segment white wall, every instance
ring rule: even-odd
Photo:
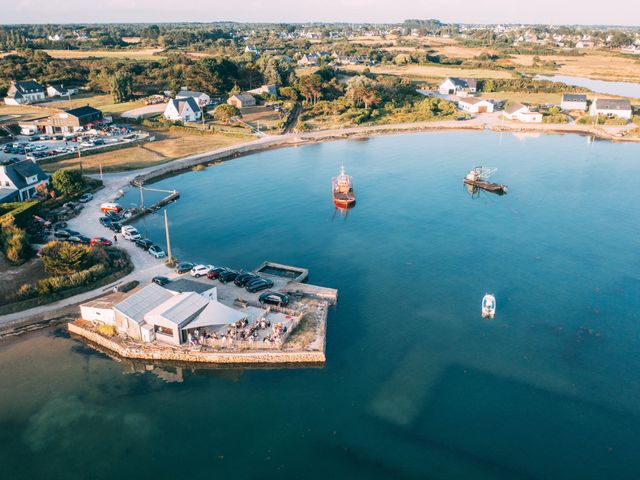
[[[93,307],[82,305],[80,307],[81,315],[82,319],[90,321],[94,321],[115,326],[116,323],[115,318],[115,311],[111,308],[105,308]]]

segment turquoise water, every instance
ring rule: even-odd
[[[640,83],[613,81],[597,80],[584,77],[575,76],[555,75],[550,76],[540,75],[536,75],[533,79],[540,80],[546,80],[563,83],[570,86],[576,86],[588,88],[593,92],[635,98],[640,98]]]
[[[330,311],[325,368],[220,370],[161,368],[115,361],[52,329],[0,343],[0,463],[5,478],[336,478],[637,479],[640,475],[637,439],[640,428],[640,251],[638,190],[640,174],[640,145],[590,141],[580,136],[519,137],[486,132],[450,132],[381,137],[363,141],[344,141],[265,152],[158,182],[162,187],[179,189],[183,197],[168,208],[174,253],[183,259],[252,269],[265,259],[310,268],[310,282],[340,289],[338,307]],[[509,195],[471,197],[461,184],[464,173],[476,164],[499,167],[495,180],[510,186]],[[335,213],[330,198],[330,180],[343,163],[354,179],[359,203],[346,217]],[[480,318],[480,300],[487,291],[497,295],[497,316],[492,322]],[[154,241],[163,242],[161,214],[138,223]],[[122,203],[137,202],[135,190]]]

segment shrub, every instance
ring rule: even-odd
[[[98,333],[104,336],[108,337],[112,337],[116,335],[117,331],[116,332],[116,327],[112,325],[100,324],[97,328]]]
[[[59,193],[71,197],[75,196],[83,190],[85,185],[81,174],[79,170],[63,169],[55,172],[51,178],[54,189]]]
[[[26,232],[15,225],[14,217],[11,215],[6,215],[0,222],[0,246],[4,252],[8,261],[14,265],[18,265],[25,262],[29,256],[30,248]]]
[[[89,266],[92,252],[89,246],[64,242],[53,241],[44,246],[41,253],[43,265],[47,272],[58,275],[69,275],[74,274]]]

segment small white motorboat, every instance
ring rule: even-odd
[[[496,301],[494,295],[486,293],[482,300],[482,318],[489,318],[493,319],[495,315],[496,309]]]

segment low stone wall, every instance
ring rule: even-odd
[[[153,351],[147,351],[140,348],[132,348],[124,346],[115,341],[83,327],[79,322],[72,322],[67,325],[69,331],[111,351],[122,357],[140,359],[166,361],[204,363],[227,364],[294,364],[299,363],[304,364],[323,363],[326,361],[324,351],[260,351],[238,352],[192,352],[170,347],[165,350]]]

